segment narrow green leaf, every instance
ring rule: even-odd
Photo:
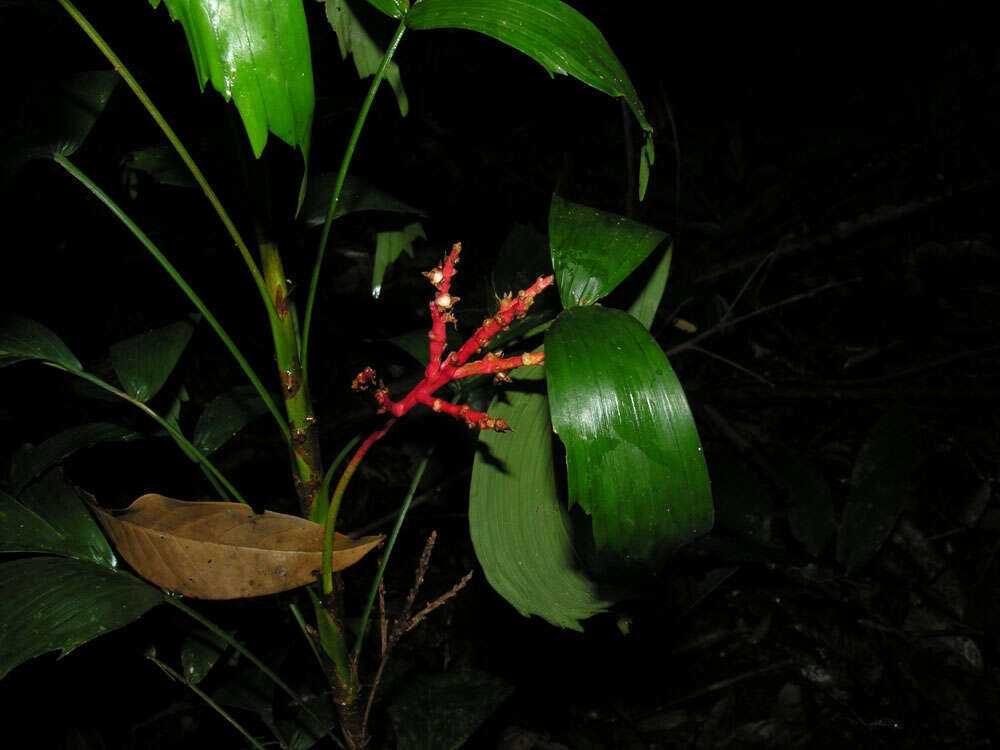
[[[91,423],[70,428],[47,439],[37,446],[19,449],[13,456],[8,489],[16,496],[30,482],[77,451],[103,442],[126,442],[140,438],[141,434],[123,426],[107,423]]]
[[[406,25],[412,29],[466,29],[482,33],[510,46],[537,61],[551,75],[558,73],[571,76],[592,87],[613,97],[623,97],[645,131],[653,129],[645,116],[642,104],[626,72],[601,33],[588,19],[560,0],[424,0],[414,5],[406,15]]]
[[[0,320],[0,368],[17,362],[34,359],[55,362],[70,370],[81,371],[83,367],[79,361],[59,338],[47,328],[41,324],[29,319],[17,316],[2,316]]]
[[[181,648],[181,654],[182,674],[185,680],[191,684],[196,684],[200,683],[225,652],[227,645],[226,641],[218,635],[204,628],[197,628],[186,637]]]
[[[549,238],[556,281],[564,308],[582,305],[589,305],[610,293],[667,237],[667,233],[620,216],[567,201],[553,193],[549,217]]]
[[[570,506],[577,502],[591,516],[596,550],[608,547],[625,558],[658,565],[670,551],[711,530],[713,509],[706,465],[695,425],[679,382],[661,348],[639,322],[624,312],[600,307],[578,307],[564,311],[546,334],[546,371],[553,427],[566,446]]]
[[[852,492],[842,514],[840,529],[837,540],[837,559],[850,574],[856,573],[872,559],[890,534],[912,488],[913,475],[920,461],[919,426],[913,414],[899,403],[881,417],[867,437],[854,466],[851,480]]]
[[[579,568],[571,540],[568,513],[560,504],[552,452],[552,434],[547,398],[543,393],[517,390],[507,390],[505,401],[495,400],[488,411],[495,418],[503,418],[515,430],[509,435],[483,431],[479,436],[485,450],[478,452],[474,460],[470,492],[469,521],[472,541],[479,561],[491,586],[524,616],[535,614],[556,625],[582,631],[579,621],[606,610],[610,603],[598,596],[597,587]],[[512,379],[523,385],[540,387],[544,374],[541,368],[525,368],[512,372]]]
[[[326,16],[337,37],[342,59],[346,59],[349,53],[353,58],[358,75],[362,80],[375,74],[385,54],[370,36],[345,0],[326,0]],[[386,69],[384,76],[394,93],[401,116],[405,117],[408,112],[408,100],[401,79],[399,66],[395,61],[391,61]],[[402,13],[388,13],[399,19]],[[398,10],[393,2],[383,4],[392,5],[394,10]],[[389,12],[380,7],[383,12]]]
[[[406,225],[402,230],[378,232],[376,236],[376,248],[373,267],[372,294],[376,299],[380,296],[385,270],[401,256],[404,252],[412,258],[413,254],[413,243],[418,238],[427,239],[420,222],[415,222]]]
[[[424,212],[394,197],[358,178],[347,176],[343,186],[334,216],[334,220],[349,214],[365,211],[378,211],[425,216]],[[300,214],[307,227],[319,226],[324,223],[336,181],[336,174],[324,174],[310,180],[307,197]]]
[[[164,0],[171,17],[183,26],[201,89],[209,81],[227,101],[234,100],[247,132],[255,156],[260,157],[270,131],[290,146],[302,148],[304,159],[308,159],[310,135],[314,104],[314,93],[309,38],[302,0],[231,0],[221,3],[214,0]]]
[[[483,721],[488,718],[513,691],[512,687],[498,678],[483,672],[469,670],[430,675],[423,674],[408,683],[396,696],[388,710],[396,736],[398,750],[456,750],[461,747]]]
[[[23,491],[18,498],[0,492],[0,552],[45,552],[66,555],[113,568],[118,564],[110,546],[74,488],[59,471],[52,471]]]
[[[162,594],[155,588],[128,574],[75,559],[51,557],[33,557],[5,563],[0,567],[0,642],[0,679],[22,662],[53,650],[60,650],[65,655],[87,641],[128,624],[162,601]]]
[[[646,134],[643,147],[640,154],[639,177],[638,196],[640,201],[644,200],[648,185],[651,168],[655,160],[655,151],[652,131]]]
[[[179,322],[135,336],[112,345],[110,349],[111,360],[116,374],[124,389],[132,398],[144,403],[154,396],[163,386],[188,343],[194,330],[194,325],[186,320]]]
[[[266,405],[261,401],[255,389],[249,386],[240,386],[216,397],[205,407],[196,424],[192,442],[195,447],[205,455],[210,455],[238,433],[254,419],[267,411]]]
[[[649,331],[662,299],[669,273],[673,247],[672,242],[667,248],[639,296],[628,309],[629,314],[633,315]]]

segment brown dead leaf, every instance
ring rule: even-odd
[[[92,504],[98,519],[124,559],[144,578],[177,593],[201,599],[234,599],[278,593],[315,581],[321,566],[323,526],[299,517],[267,511],[260,515],[241,503],[181,501],[156,494],[148,494],[139,498],[128,508],[114,514]],[[382,536],[368,536],[356,539],[335,533],[332,568],[335,572],[354,564],[383,540]]]

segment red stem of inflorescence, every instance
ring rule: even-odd
[[[498,311],[484,322],[458,350],[445,354],[447,322],[455,323],[452,307],[459,299],[450,293],[450,283],[455,274],[462,244],[456,243],[440,265],[424,274],[436,289],[435,299],[429,304],[432,323],[428,336],[430,359],[423,379],[400,401],[392,401],[385,385],[377,379],[373,368],[367,367],[353,380],[352,387],[359,391],[374,386],[374,397],[381,411],[390,413],[397,419],[419,404],[464,420],[470,428],[490,429],[501,432],[511,429],[503,419],[494,419],[485,413],[475,411],[468,406],[449,403],[432,394],[452,380],[480,374],[493,374],[496,380],[508,380],[506,372],[523,366],[544,365],[544,352],[530,353],[504,358],[502,352],[488,353],[480,360],[467,362],[476,352],[489,347],[490,340],[501,330],[506,330],[514,319],[523,318],[538,294],[553,283],[553,276],[539,277],[530,287],[513,295],[509,293],[500,299]]]
[[[514,319],[523,318],[537,295],[553,283],[553,276],[539,277],[530,287],[513,295],[509,293],[499,300],[499,310],[485,321],[458,350],[446,354],[446,324],[456,322],[451,310],[458,298],[451,295],[450,286],[461,249],[460,243],[456,243],[441,264],[425,274],[437,291],[430,305],[432,325],[428,335],[430,359],[423,379],[400,401],[392,401],[385,384],[378,380],[373,369],[369,366],[355,377],[351,387],[359,391],[374,387],[374,396],[381,412],[392,415],[382,427],[374,432],[363,442],[345,468],[331,496],[325,525],[323,571],[323,593],[328,596],[333,589],[331,568],[333,532],[340,504],[351,478],[368,450],[385,435],[398,418],[403,416],[418,403],[465,421],[470,428],[491,429],[502,433],[510,429],[505,421],[471,409],[468,405],[452,404],[434,396],[434,392],[453,380],[479,374],[493,374],[497,381],[508,380],[507,372],[522,366],[544,365],[544,352],[526,353],[519,356],[503,358],[502,352],[487,353],[478,361],[468,362],[472,355],[488,347],[491,339],[499,332],[508,328]]]

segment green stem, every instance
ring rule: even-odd
[[[301,351],[302,369],[304,374],[308,374],[308,350],[312,316],[321,268],[327,245],[333,219],[350,163],[377,91],[384,77],[386,71],[406,29],[404,17],[399,23],[373,79],[366,97],[362,105],[343,157],[321,236],[313,269],[305,311]]]
[[[291,452],[292,468],[301,515],[309,519],[315,495],[321,484],[323,475],[317,429],[308,387],[300,364],[299,343],[295,311],[288,298],[289,291],[277,245],[263,237],[263,230],[258,228],[258,244],[265,281],[276,310],[276,316],[272,321],[272,335],[285,409],[291,432]]]
[[[275,313],[260,271],[254,261],[248,247],[201,171],[185,147],[148,96],[124,64],[83,15],[67,0],[57,0],[61,5],[94,43],[134,93],[163,132],[187,167],[213,207],[239,251],[263,299],[269,317],[273,318]]]
[[[322,589],[324,596],[329,596],[333,590],[332,575],[333,539],[335,526],[341,500],[352,477],[364,456],[374,443],[387,433],[396,420],[393,418],[388,420],[383,428],[373,433],[363,442],[346,467],[330,499],[330,505],[326,516],[324,532],[324,539],[321,568]]]
[[[300,707],[314,719],[322,725],[322,720],[308,707],[297,693],[293,690],[272,670],[229,633],[186,604],[175,595],[168,593],[164,595],[164,600],[198,622],[227,643],[252,663],[280,689],[290,697],[296,705]]]
[[[132,233],[168,274],[210,325],[237,362],[270,411],[277,421],[286,441],[290,441],[290,433],[285,420],[271,396],[239,349],[201,299],[153,242],[110,197],[85,174],[63,155],[57,154],[52,158],[103,203]]]
[[[150,653],[145,657],[155,664],[171,678],[185,685],[242,734],[251,744],[256,749],[265,750],[264,746],[257,741],[251,734],[217,703],[195,684],[187,680],[166,664]]]
[[[176,427],[142,402],[132,397],[101,379],[84,371],[72,369],[60,364],[45,360],[45,364],[76,376],[126,401],[142,411],[163,427],[187,456],[212,473],[215,477],[235,499],[244,504],[248,504],[238,491],[208,458],[191,443],[184,436]]]
[[[359,659],[367,629],[371,611],[390,556],[404,520],[430,457],[430,450],[419,465],[398,514],[396,522],[388,541],[385,552],[382,558],[367,601],[363,612],[352,656],[353,663],[357,664]]]
[[[357,443],[360,439],[360,435],[357,435],[347,443],[328,468],[321,485],[316,495],[310,515],[310,520],[324,524],[329,507],[329,488],[336,471],[340,464],[349,452]]]

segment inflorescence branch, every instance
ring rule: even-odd
[[[468,406],[449,403],[432,395],[450,381],[474,375],[493,374],[496,382],[508,381],[507,372],[518,367],[544,365],[544,352],[530,353],[504,358],[501,351],[487,353],[480,360],[468,361],[474,354],[489,347],[491,339],[500,331],[507,330],[513,320],[523,318],[538,294],[553,283],[553,276],[539,277],[531,286],[515,295],[508,293],[499,299],[499,310],[488,318],[458,350],[445,354],[446,338],[445,324],[457,322],[451,310],[459,298],[450,293],[450,283],[455,274],[462,244],[456,243],[441,264],[424,274],[436,289],[435,299],[429,304],[433,326],[428,334],[430,359],[423,379],[400,401],[392,401],[385,384],[378,380],[373,369],[368,367],[356,376],[352,384],[355,391],[374,387],[374,397],[381,412],[387,412],[398,418],[404,415],[418,403],[465,421],[470,428],[490,429],[501,432],[511,429],[503,419],[494,419],[485,413],[475,411]]]

